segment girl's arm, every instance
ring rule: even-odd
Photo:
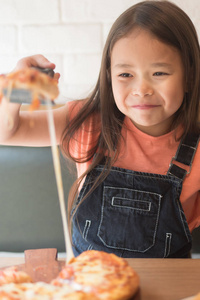
[[[2,99],[0,107],[0,143],[6,145],[34,146],[49,146],[50,144],[47,116],[47,111],[33,111],[35,112],[20,111],[20,104],[12,103],[7,103],[6,99]],[[36,56],[27,57],[22,59],[18,62],[14,71],[22,68],[35,66],[45,68],[55,68],[55,65],[47,60],[44,56],[40,55],[34,55]],[[56,130],[57,142],[60,143],[61,136],[66,124],[67,105],[53,111]],[[59,75],[60,74],[56,73],[54,78],[59,79]]]

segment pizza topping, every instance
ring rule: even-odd
[[[32,282],[32,280],[29,275],[22,271],[17,271],[19,270],[15,267],[11,267],[1,271],[0,272],[0,285],[2,285],[10,282],[15,283]]]

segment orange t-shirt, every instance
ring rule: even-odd
[[[144,133],[137,129],[129,118],[125,116],[124,125],[122,131],[122,136],[126,142],[122,140],[120,146],[121,148],[119,157],[113,166],[136,171],[166,175],[171,161],[175,155],[180,141],[176,141],[174,136],[174,131],[158,137],[154,137]],[[193,162],[191,172],[186,177],[184,181],[180,199],[190,230],[191,231],[200,225],[200,169],[199,171],[200,163],[200,143],[199,143]],[[83,125],[79,133],[77,134],[75,143],[73,147],[73,151],[78,156],[87,151],[94,141],[97,136],[92,134],[95,124],[95,120],[92,117],[87,123]],[[91,162],[85,163],[77,163],[77,172],[78,176],[84,173]],[[79,105],[77,105],[70,116],[72,117],[77,112]],[[69,103],[69,109],[71,106]]]

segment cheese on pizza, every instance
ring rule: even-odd
[[[93,300],[97,299],[93,294],[89,292],[87,293],[77,290],[76,290],[69,286],[59,287],[53,286],[53,285],[42,282],[36,282],[35,284],[31,283],[13,284],[15,283],[7,284],[5,285],[0,287],[0,299],[5,300],[23,300],[27,299],[32,300],[65,300],[63,299],[72,300],[89,300],[87,299]]]

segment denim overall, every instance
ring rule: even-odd
[[[74,244],[73,249],[75,255],[79,255],[82,251],[93,249],[113,253],[121,257],[128,258],[159,258],[188,257],[191,249],[192,239],[183,209],[179,199],[181,193],[183,180],[189,172],[173,163],[177,161],[191,168],[193,159],[198,144],[199,136],[195,135],[188,135],[180,144],[175,157],[172,160],[167,175],[162,175],[149,173],[139,172],[116,167],[112,167],[111,171],[104,181],[82,202],[75,213],[72,223],[73,224],[72,239]],[[86,176],[85,182],[80,192],[76,205],[81,201],[84,196],[90,189],[93,181],[102,171],[104,166],[100,164]]]

